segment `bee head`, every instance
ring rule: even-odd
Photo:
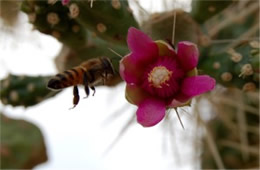
[[[115,73],[112,63],[111,59],[110,59],[106,57],[102,57],[102,62],[104,67],[107,72],[113,75],[115,74]]]
[[[48,88],[54,90],[58,90],[63,88],[62,85],[61,80],[53,78],[51,79],[50,79],[47,85]]]

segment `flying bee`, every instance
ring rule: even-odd
[[[67,87],[73,86],[73,102],[74,106],[71,108],[74,108],[78,103],[80,98],[77,85],[83,85],[84,87],[85,92],[88,98],[91,89],[94,91],[93,94],[94,96],[95,92],[95,88],[94,86],[101,84],[105,84],[105,80],[106,80],[110,77],[108,76],[113,76],[115,73],[110,59],[106,57],[102,57],[100,58],[90,59],[75,67],[58,74],[49,80],[47,87],[52,90],[59,90],[63,89]]]

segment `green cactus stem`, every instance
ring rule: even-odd
[[[132,26],[134,27],[138,27],[138,25],[134,18],[126,0],[112,0],[94,1],[92,8],[89,1],[83,1],[71,0],[68,6],[70,12],[70,16],[75,19],[82,25],[100,37],[110,42],[115,43],[126,44],[126,39],[128,28]]]
[[[29,20],[34,26],[37,29],[42,33],[50,35],[54,37],[61,42],[68,46],[72,48],[80,48],[86,44],[87,38],[87,34],[86,29],[75,20],[71,18],[68,14],[69,13],[69,9],[63,6],[60,1],[53,4],[51,4],[46,1],[31,0],[23,1],[21,8],[23,12],[27,13]]]
[[[9,76],[4,79],[3,78],[0,82],[1,86],[0,94],[1,100],[4,105],[21,106],[22,106],[26,107],[35,105],[43,101],[48,98],[52,97],[58,93],[59,92],[54,92],[49,90],[46,88],[46,84],[50,78],[49,76],[22,76],[12,75],[10,74]]]
[[[191,14],[194,20],[201,24],[203,23],[210,18],[216,14],[223,10],[232,3],[232,0],[224,0],[220,2],[219,0],[192,0],[192,9]]]
[[[1,122],[1,169],[31,169],[35,167],[35,166],[39,164],[47,161],[47,156],[45,144],[43,136],[39,128],[33,124],[24,120],[13,119],[9,118],[0,112]]]
[[[245,91],[253,91],[259,88],[259,52],[259,48],[254,48],[249,45],[249,42],[248,42],[234,49],[230,49],[225,52],[217,54],[212,52],[209,56],[207,56],[205,60],[200,60],[199,67],[203,72],[212,76],[217,80],[217,82],[227,87],[236,87]]]
[[[199,68],[202,72],[210,75],[216,78],[217,82],[227,87],[236,87],[245,91],[253,91],[259,88],[259,42],[254,40],[259,36],[259,22],[257,18],[258,12],[259,11],[258,2],[252,1],[246,1],[242,4],[245,8],[242,13],[237,14],[240,8],[241,10],[241,3],[235,3],[226,10],[224,10],[206,22],[202,26],[209,38],[209,42],[205,48],[201,48],[201,52],[199,64]]]

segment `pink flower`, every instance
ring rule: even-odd
[[[70,0],[62,0],[62,5],[67,5],[68,4]]]
[[[199,52],[197,46],[191,42],[183,41],[178,43],[178,48],[177,52],[168,44],[162,41],[152,41],[152,39],[142,32],[132,27],[128,32],[127,42],[131,53],[122,58],[120,62],[120,75],[126,82],[126,99],[131,103],[138,106],[137,113],[137,121],[145,127],[153,126],[160,122],[164,117],[167,109],[187,105],[192,97],[193,97],[211,90],[215,87],[215,80],[207,75],[197,75],[197,71],[196,67],[198,63]]]

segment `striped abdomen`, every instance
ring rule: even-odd
[[[83,83],[83,76],[85,72],[86,72],[84,68],[80,66],[67,70],[62,73],[57,74],[56,76],[49,80],[47,87],[51,89],[57,90],[62,89],[67,87],[72,86]]]

